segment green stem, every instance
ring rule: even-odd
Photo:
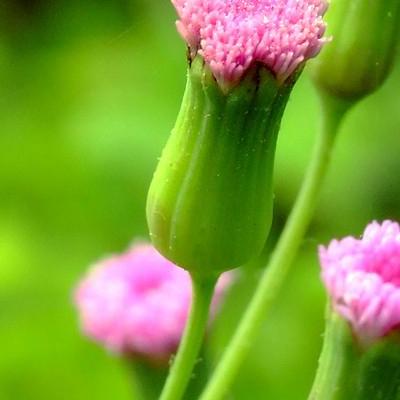
[[[186,390],[182,400],[198,400],[201,392],[202,392],[205,382],[207,382],[210,374],[210,363],[207,356],[204,345],[197,358],[196,365],[192,372],[192,378],[189,383]]]
[[[297,252],[315,209],[322,182],[325,176],[329,162],[334,140],[341,121],[350,104],[340,103],[333,98],[323,96],[322,101],[322,125],[313,156],[297,199],[280,238],[262,277],[255,294],[223,356],[203,394],[199,399],[204,400],[214,400],[223,398],[234,378],[241,364],[248,352],[260,327],[271,307],[289,271],[293,260]]]
[[[357,386],[356,379],[359,368],[359,362],[360,358],[356,348],[348,322],[335,313],[329,310],[327,316],[327,323],[324,338],[324,342],[319,362],[317,373],[308,400],[339,400],[354,399]]]
[[[208,319],[208,313],[216,281],[214,278],[207,280],[201,279],[192,275],[193,299],[190,314],[180,346],[174,361],[159,400],[177,400],[181,399],[192,375],[192,371],[196,361],[202,342]]]

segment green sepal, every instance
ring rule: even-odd
[[[197,56],[190,65],[185,93],[179,115],[155,172],[148,194],[147,217],[151,238],[156,248],[166,257],[178,265],[194,273],[202,275],[212,275],[240,266],[261,252],[269,232],[272,216],[272,177],[276,140],[281,118],[294,81],[279,85],[273,75],[262,65],[253,65],[240,83],[226,92],[222,91],[202,58]]]
[[[354,400],[357,388],[358,371],[361,353],[359,348],[355,342],[348,322],[344,320],[337,314],[328,310],[322,350],[319,360],[317,372],[310,395],[308,400]]]
[[[376,339],[371,343],[363,343],[353,334],[350,324],[335,312],[329,312],[322,351],[315,380],[308,400],[400,400],[400,337],[397,332],[385,337]]]
[[[380,86],[388,75],[394,59],[395,51],[399,41],[400,15],[400,0],[331,0],[325,19],[328,23],[327,36],[332,36],[332,41],[324,46],[320,54],[309,63],[309,69],[316,83],[320,89],[338,98],[349,100],[357,100],[372,92]]]
[[[371,346],[364,352],[360,362],[359,373],[358,388],[356,400],[400,400],[400,338],[398,332],[387,337],[383,338]]]
[[[133,382],[135,393],[135,399],[140,400],[158,400],[168,372],[168,361],[165,363],[149,360],[143,359],[139,359],[139,356],[135,355],[126,355],[124,359],[128,372],[132,375],[131,379]]]

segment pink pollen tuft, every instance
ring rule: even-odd
[[[347,237],[339,241],[333,240],[328,247],[320,246],[319,251],[319,256],[322,267],[322,278],[330,296],[335,310],[351,323],[355,333],[363,343],[368,343],[388,334],[400,326],[400,227],[398,223],[386,220],[382,223],[373,222],[367,226],[361,239]]]
[[[126,252],[103,260],[94,266],[79,284],[75,293],[75,302],[79,311],[82,328],[86,335],[103,344],[112,351],[137,354],[153,360],[166,360],[177,349],[186,323],[191,301],[191,282],[188,273],[161,256],[150,244],[140,244],[134,246]],[[232,279],[232,273],[225,273],[221,277],[217,285],[212,305],[214,312]]]
[[[187,43],[193,55],[198,52],[206,60],[218,82],[223,83],[227,82],[234,83],[238,81],[249,66],[255,62],[263,63],[275,74],[280,82],[285,81],[297,68],[302,63],[318,54],[322,46],[328,40],[323,37],[326,26],[322,18],[327,8],[327,0],[172,0],[179,17],[177,24],[178,31]]]

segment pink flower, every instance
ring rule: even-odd
[[[322,278],[331,298],[333,305],[337,312],[350,322],[355,333],[363,343],[368,343],[391,332],[399,327],[400,323],[400,227],[398,223],[386,220],[381,224],[373,222],[367,226],[361,239],[347,237],[339,241],[334,239],[326,248],[320,245],[319,254],[322,270]]]
[[[116,255],[101,261],[92,268],[76,289],[75,302],[80,314],[82,328],[86,335],[102,343],[112,351],[138,354],[156,360],[167,359],[177,348],[186,323],[191,299],[191,283],[188,273],[161,256],[150,244],[137,244],[121,255]],[[230,282],[232,274],[224,274],[218,283],[212,305],[214,310]]]
[[[250,65],[255,62],[263,63],[275,74],[281,83],[285,80],[306,60],[316,55],[326,41],[323,37],[326,27],[322,17],[327,8],[327,0],[172,0],[180,19],[177,23],[178,30],[189,46],[193,55],[199,53],[209,65],[217,80],[221,83],[228,81],[234,83],[239,80]]]

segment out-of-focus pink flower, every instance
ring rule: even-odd
[[[334,240],[326,247],[320,246],[319,251],[320,260],[322,267],[322,278],[328,291],[335,309],[339,313],[352,324],[353,330],[362,342],[368,343],[391,332],[400,326],[400,227],[398,223],[387,220],[382,223],[373,222],[367,226],[360,240],[348,236],[340,241]]]
[[[192,54],[200,53],[209,65],[214,75],[219,82],[236,82],[253,62],[263,63],[274,73],[281,82],[291,75],[300,64],[317,54],[326,40],[323,36],[326,27],[322,17],[327,8],[327,0],[172,0],[179,17],[177,24],[178,30],[191,49]]]
[[[87,275],[79,284],[75,293],[75,302],[80,314],[81,324],[85,334],[103,344],[112,351],[132,353],[159,360],[168,358],[177,348],[186,323],[191,300],[191,281],[188,273],[163,257],[149,244],[137,244],[124,253],[103,260],[93,266]],[[218,283],[212,305],[214,310],[231,281],[232,273],[224,273]]]

